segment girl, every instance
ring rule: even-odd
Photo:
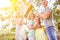
[[[28,40],[35,40],[34,35],[34,29],[32,29],[34,23],[34,19],[35,15],[34,14],[30,14],[29,17],[30,19],[28,21],[28,25],[27,23],[29,31],[28,34]]]
[[[35,23],[33,27],[34,30],[35,28],[35,36],[36,40],[48,40],[44,31],[41,26],[41,24],[39,16],[36,16],[35,19]]]

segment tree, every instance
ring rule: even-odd
[[[54,3],[55,8],[54,6],[53,11],[53,15],[54,19],[56,22],[55,21],[56,26],[58,26],[60,22],[60,6],[59,8],[60,4],[60,1],[58,0]],[[60,27],[58,27],[59,29],[60,31]]]

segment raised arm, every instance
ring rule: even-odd
[[[52,11],[48,10],[43,13],[42,14],[38,12],[37,15],[39,15],[41,19],[48,19],[50,17],[51,13],[51,12]]]

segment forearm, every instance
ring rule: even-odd
[[[31,28],[34,29],[40,28],[40,25],[35,25]]]
[[[32,29],[36,29],[37,27],[38,26],[33,26]]]
[[[39,17],[42,19],[47,19],[47,17],[43,14],[39,14]]]
[[[50,17],[51,13],[52,12],[47,11],[42,14],[38,12],[37,14],[39,15],[41,19],[48,19]]]
[[[44,19],[43,15],[39,12],[37,12],[37,15],[42,19]]]

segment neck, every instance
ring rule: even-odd
[[[44,9],[45,8],[49,5],[44,5]]]
[[[45,9],[47,6],[44,6]]]

